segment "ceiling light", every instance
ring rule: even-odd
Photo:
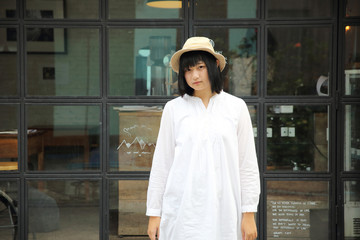
[[[156,8],[164,8],[171,9],[182,8],[182,1],[176,0],[148,0],[146,4],[148,6]]]

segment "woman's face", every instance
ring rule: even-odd
[[[185,69],[184,73],[185,79],[187,83],[190,87],[194,89],[194,93],[202,91],[207,91],[211,92],[211,86],[210,81],[208,75],[208,71],[206,65],[203,61],[199,61],[195,66]]]

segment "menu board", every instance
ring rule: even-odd
[[[283,200],[268,200],[267,207],[267,239],[289,239],[293,238],[310,239],[311,214],[314,210],[318,209],[322,209],[324,204],[322,201],[299,201],[293,200],[289,201]]]
[[[129,107],[113,108],[119,111],[119,144],[117,148],[119,163],[119,170],[124,171],[150,171],[153,154],[155,150],[156,142],[162,114],[162,109],[158,107],[131,106]]]

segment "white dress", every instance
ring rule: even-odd
[[[147,196],[147,216],[161,216],[160,231],[160,240],[241,240],[241,220],[243,212],[256,212],[260,193],[260,184],[258,167],[251,120],[245,101],[222,91],[211,98],[206,109],[200,98],[187,95],[169,101],[164,108],[155,152],[152,165]]]

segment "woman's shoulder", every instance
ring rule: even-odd
[[[183,97],[179,96],[177,97],[176,97],[170,100],[165,104],[171,106],[173,105],[180,104],[183,102]]]
[[[184,105],[185,103],[185,101],[183,97],[179,96],[175,98],[170,100],[166,103],[164,108],[170,108],[168,109],[177,108]]]
[[[225,100],[228,104],[233,105],[236,107],[245,106],[246,106],[246,105],[245,101],[241,98],[235,96],[224,91],[222,91],[220,95],[224,102]]]

